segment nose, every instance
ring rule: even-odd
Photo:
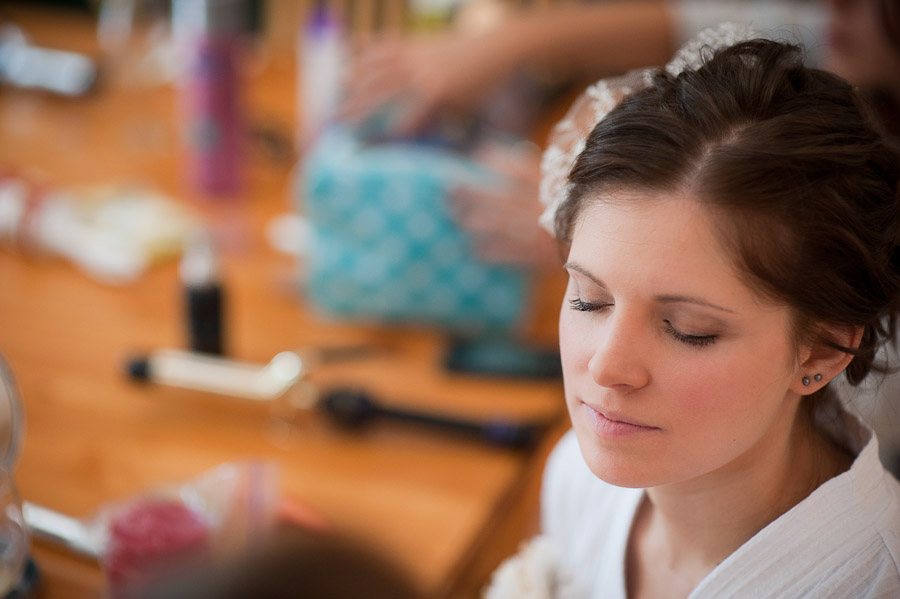
[[[598,333],[595,348],[588,363],[588,370],[594,382],[603,387],[626,392],[637,390],[647,385],[650,379],[648,367],[648,353],[650,349],[646,329],[640,319],[622,310],[618,310],[608,317]]]

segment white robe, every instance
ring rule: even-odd
[[[849,416],[842,419],[849,423],[842,436],[856,457],[850,469],[822,485],[801,502],[763,529],[708,574],[690,595],[690,599],[765,598],[900,598],[900,483],[880,464],[876,436]],[[601,481],[590,472],[582,457],[572,430],[556,446],[546,468],[542,493],[542,522],[544,534],[557,552],[557,559],[586,598],[626,599],[624,571],[627,539],[644,490],[614,487]]]

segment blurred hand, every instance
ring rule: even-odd
[[[510,74],[513,68],[512,46],[504,40],[501,31],[483,34],[449,32],[416,37],[383,38],[366,43],[357,51],[345,85],[346,95],[340,115],[347,121],[359,123],[390,102],[394,104],[387,134],[406,135],[421,130],[437,112],[448,108],[471,111]]]
[[[476,153],[477,160],[506,179],[507,185],[490,188],[458,187],[452,193],[451,204],[457,220],[469,233],[477,256],[484,261],[512,265],[545,268],[558,267],[561,263],[557,244],[551,235],[539,226],[538,219],[543,210],[539,197],[540,167],[540,150],[531,143],[522,143],[511,147],[491,142]]]

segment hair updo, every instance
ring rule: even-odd
[[[573,228],[586,203],[605,200],[604,195],[618,191],[683,192],[705,205],[714,217],[719,238],[750,285],[765,297],[791,307],[797,341],[825,344],[855,355],[845,374],[856,385],[870,372],[878,345],[893,332],[900,301],[900,198],[898,192],[900,157],[879,135],[865,106],[852,86],[833,74],[803,66],[799,47],[766,40],[752,40],[715,52],[700,68],[675,75],[659,72],[650,87],[632,94],[594,127],[569,176],[570,192],[556,214],[556,234],[561,241],[571,243]],[[862,326],[863,338],[857,350],[840,346],[827,336],[829,326]]]

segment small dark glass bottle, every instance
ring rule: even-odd
[[[224,354],[224,297],[219,266],[212,242],[208,234],[198,233],[193,236],[186,246],[179,270],[184,289],[185,314],[188,334],[188,345],[193,351],[219,355]]]

